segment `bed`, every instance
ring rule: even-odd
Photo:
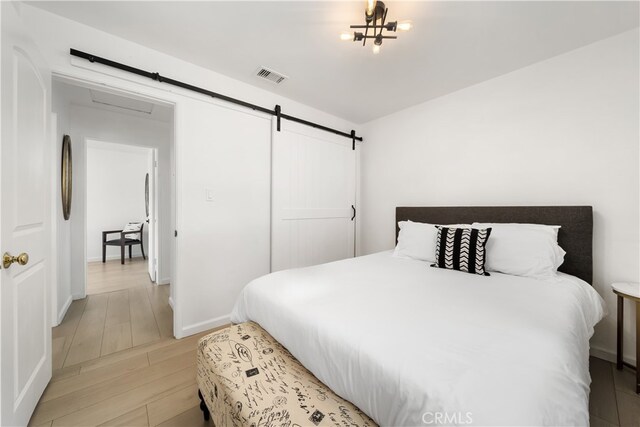
[[[402,207],[396,209],[396,220],[437,223],[518,222],[562,225],[557,241],[568,252],[557,278],[544,280],[493,273],[488,277],[429,267],[420,261],[396,258],[388,251],[311,267],[276,272],[252,281],[242,291],[232,313],[233,323],[254,321],[281,343],[311,372],[338,395],[352,402],[380,425],[589,425],[588,402],[590,379],[588,366],[589,342],[594,327],[604,314],[602,300],[589,284],[592,276],[591,263],[592,213],[590,207]]]

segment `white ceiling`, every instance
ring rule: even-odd
[[[44,9],[282,95],[355,122],[361,123],[492,78],[639,26],[638,2],[585,1],[551,2],[532,1],[406,2],[386,0],[390,20],[412,20],[415,27],[411,32],[398,34],[399,39],[384,41],[380,55],[373,55],[370,47],[339,39],[338,35],[352,24],[362,21],[365,2],[157,2],[51,1],[30,3]],[[289,79],[278,86],[253,76],[260,65],[288,75]],[[169,76],[172,70],[154,70]],[[186,80],[188,76],[172,75],[175,79]],[[210,88],[223,93],[222,88]],[[145,64],[131,64],[143,68]]]
[[[145,99],[136,97],[132,95],[123,96],[119,94],[67,83],[59,80],[53,80],[53,94],[60,97],[71,104],[101,109],[129,115],[168,123],[173,120],[173,110],[171,107],[150,102]]]

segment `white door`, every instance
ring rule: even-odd
[[[350,139],[283,120],[280,133],[274,129],[272,143],[272,271],[307,266],[353,257],[355,253],[355,229],[356,155]]]
[[[230,313],[242,288],[252,280],[269,272],[270,200],[270,117],[243,108],[225,104],[219,105],[215,102],[185,102],[176,107],[176,128],[180,136],[176,140],[177,230],[176,247],[177,253],[176,270],[172,270],[172,280],[177,282],[173,302],[176,322],[182,322],[174,330],[178,338],[229,322]],[[178,141],[190,141],[180,145]]]
[[[0,270],[1,337],[0,364],[1,399],[0,426],[27,425],[35,406],[51,377],[52,370],[51,351],[51,322],[49,297],[49,282],[50,196],[50,157],[53,145],[48,139],[48,121],[50,114],[50,74],[45,70],[34,46],[29,43],[21,27],[18,14],[13,3],[2,2],[1,89],[2,96],[1,113],[2,125],[0,151],[0,252],[17,256],[22,253],[28,254],[28,263],[21,265],[17,262]]]

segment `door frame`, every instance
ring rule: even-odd
[[[83,235],[84,246],[83,255],[85,268],[84,281],[84,293],[85,297],[88,283],[86,266],[89,262],[86,243],[88,232],[88,210],[87,197],[88,193],[87,180],[87,149],[91,142],[102,144],[109,144],[133,147],[139,148],[146,151],[147,156],[155,161],[157,148],[146,146],[105,140],[89,136],[85,136],[82,142],[85,149],[85,154],[82,158],[81,169],[85,174],[79,178],[83,180],[84,186],[82,187],[84,211],[84,237]],[[149,170],[150,182],[150,189],[154,190],[150,194],[150,217],[157,219],[157,212],[152,204],[157,205],[157,196],[155,184],[156,175],[158,167]],[[150,223],[145,225],[149,236],[149,240],[145,248],[147,252],[147,263],[151,262],[152,256],[157,257],[157,249],[151,247],[151,241],[158,241],[157,231],[157,227],[150,227]],[[77,159],[73,165],[78,164]]]
[[[179,191],[176,155],[177,151],[176,124],[176,102],[166,98],[162,98],[137,90],[147,88],[143,85],[136,85],[136,91],[121,84],[108,83],[96,76],[89,78],[53,68],[51,72],[51,80],[63,82],[69,84],[116,94],[121,96],[142,99],[155,104],[161,104],[172,108],[173,114],[171,126],[170,159],[169,170],[171,185],[170,209],[169,230],[175,229],[178,216],[177,201],[179,197]],[[52,326],[57,326],[61,321],[69,306],[65,307],[63,315],[58,320],[58,305],[57,290],[58,285],[57,272],[61,260],[57,253],[56,246],[52,242],[51,249],[51,261],[55,266],[51,275],[51,288]],[[178,246],[173,238],[168,246],[171,271],[171,295],[177,295],[176,288],[179,282],[175,261],[178,255]],[[84,239],[82,284],[83,295],[71,294],[74,300],[86,297],[87,276],[86,221],[86,194],[84,200]],[[59,160],[58,152],[51,156],[52,167],[51,176],[52,190],[57,190],[56,186],[60,184],[59,176],[57,176],[55,166]],[[170,301],[173,311],[174,331],[180,330],[181,324],[172,300]],[[57,241],[58,232],[57,227],[57,214],[52,217],[52,240]],[[57,132],[51,132],[52,151],[55,151]],[[157,206],[158,192],[158,186],[154,184],[154,202]],[[86,137],[81,143],[86,147],[86,140],[90,139],[98,141],[104,141],[99,138]],[[54,208],[58,202],[57,197],[53,196],[52,201]],[[157,266],[156,268],[156,284],[158,281]],[[145,147],[156,151],[155,147]],[[108,75],[113,79],[117,79],[116,76]],[[86,172],[82,179],[86,181]],[[86,156],[84,156],[84,162],[86,167]],[[154,174],[157,178],[157,167]],[[83,190],[86,193],[86,185]],[[158,158],[154,154],[154,159]]]

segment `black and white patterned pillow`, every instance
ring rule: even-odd
[[[481,275],[489,275],[485,270],[484,266],[486,255],[485,247],[491,232],[491,228],[482,229],[466,228],[452,228],[437,226],[438,231],[436,245],[436,263],[431,266],[442,268],[451,269]]]

